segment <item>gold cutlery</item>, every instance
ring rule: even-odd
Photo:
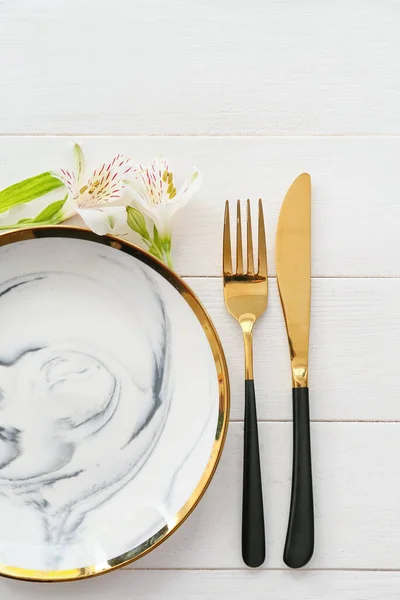
[[[236,237],[236,271],[233,272],[232,265],[230,231],[229,202],[226,202],[225,211],[223,241],[223,269],[224,297],[227,310],[239,323],[243,331],[245,355],[245,401],[244,434],[243,493],[242,516],[242,554],[244,562],[251,567],[259,567],[265,561],[265,532],[260,462],[256,405],[253,371],[253,328],[256,321],[266,310],[268,293],[266,241],[262,203],[259,199],[258,230],[258,269],[255,273],[254,264],[250,204],[247,199],[247,269],[244,273],[243,263],[242,234],[240,201],[237,202]]]
[[[293,388],[293,463],[291,501],[287,534],[284,552],[284,561],[289,567],[296,568],[304,566],[312,557],[314,546],[314,526],[309,407],[308,372],[308,359],[311,283],[311,179],[307,173],[303,173],[293,182],[286,195],[279,216],[276,240],[276,268],[279,291],[286,324],[290,352]]]

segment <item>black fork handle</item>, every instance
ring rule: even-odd
[[[246,378],[245,386],[244,445],[243,484],[242,525],[242,556],[245,563],[251,567],[258,567],[265,561],[265,530],[260,460],[254,380]]]

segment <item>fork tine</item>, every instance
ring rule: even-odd
[[[252,233],[251,216],[250,205],[250,201],[248,198],[247,203],[247,273],[250,275],[254,275],[254,263],[253,250]]]
[[[230,234],[230,224],[229,203],[230,202],[226,201],[225,206],[224,224],[223,237],[223,271],[224,275],[232,275],[231,245]]]
[[[240,201],[239,199],[237,202],[237,236],[236,259],[236,274],[243,274],[243,260],[242,237],[241,214]]]
[[[267,254],[266,243],[265,230],[263,210],[262,200],[259,198],[259,208],[258,231],[258,274],[263,277],[267,277]]]

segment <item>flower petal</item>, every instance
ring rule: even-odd
[[[93,172],[86,185],[81,188],[78,203],[81,208],[88,208],[100,204],[107,204],[113,202],[121,197],[124,185],[123,181],[133,168],[129,159],[120,154],[113,158],[110,162],[104,164]]]
[[[80,146],[76,143],[74,146],[74,166],[78,181],[81,179],[84,173],[85,167],[85,160],[83,152]]]
[[[193,167],[193,172],[190,178],[185,181],[178,193],[178,197],[179,197],[186,203],[192,196],[201,186],[202,181],[202,177],[201,172],[194,168]]]
[[[167,161],[164,157],[160,156],[154,159],[151,164],[150,168],[154,170],[155,173],[159,173],[163,174],[164,172],[169,170],[168,162]]]
[[[180,208],[181,204],[179,201],[169,201],[171,202],[161,204],[154,206],[152,212],[151,217],[153,221],[156,225],[158,230],[159,235],[162,241],[164,241],[171,238],[171,224],[172,218],[176,211]]]
[[[76,200],[73,199],[72,195],[69,195],[66,201],[61,210],[61,221],[64,221],[72,217],[77,214],[77,207]]]
[[[133,188],[131,182],[127,182],[129,183],[129,188],[132,193],[132,204],[139,208],[142,213],[146,216],[150,218],[154,224],[156,224],[158,230],[162,232],[164,231],[165,217],[165,207],[168,205],[165,203],[154,205],[150,205],[142,196],[137,190]]]
[[[77,211],[85,223],[92,231],[98,235],[105,235],[109,233],[116,234],[126,233],[128,231],[127,222],[127,217],[126,208],[123,206],[114,206],[110,207],[100,208],[78,209]]]
[[[144,203],[151,206],[170,201],[171,190],[174,189],[173,180],[173,174],[169,172],[167,160],[161,157],[154,160],[148,168],[144,167],[140,164],[135,167],[131,174],[134,186],[141,196]]]
[[[58,179],[63,182],[67,189],[70,195],[75,199],[79,194],[79,185],[75,173],[64,169],[60,169],[62,170],[56,171],[51,173],[53,177]]]
[[[147,214],[151,217],[153,205],[148,201],[147,193],[142,181],[138,179],[134,180],[128,180],[124,182],[128,187],[131,192],[133,199],[143,210]]]
[[[166,160],[160,157],[154,160],[149,167],[145,168],[139,163],[131,173],[131,178],[127,181],[135,204],[139,206],[142,211],[154,221],[162,239],[170,239],[171,233],[171,220],[176,211],[184,205],[201,185],[201,174],[196,168],[177,193],[174,180],[174,173],[170,171]]]

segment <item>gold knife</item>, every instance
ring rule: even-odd
[[[284,562],[291,568],[303,567],[311,558],[314,548],[314,526],[309,407],[308,372],[308,357],[311,289],[311,180],[309,174],[303,173],[293,182],[284,199],[279,216],[276,240],[276,265],[278,285],[287,331],[291,362],[293,389],[293,463],[291,501],[287,534],[284,552]]]

